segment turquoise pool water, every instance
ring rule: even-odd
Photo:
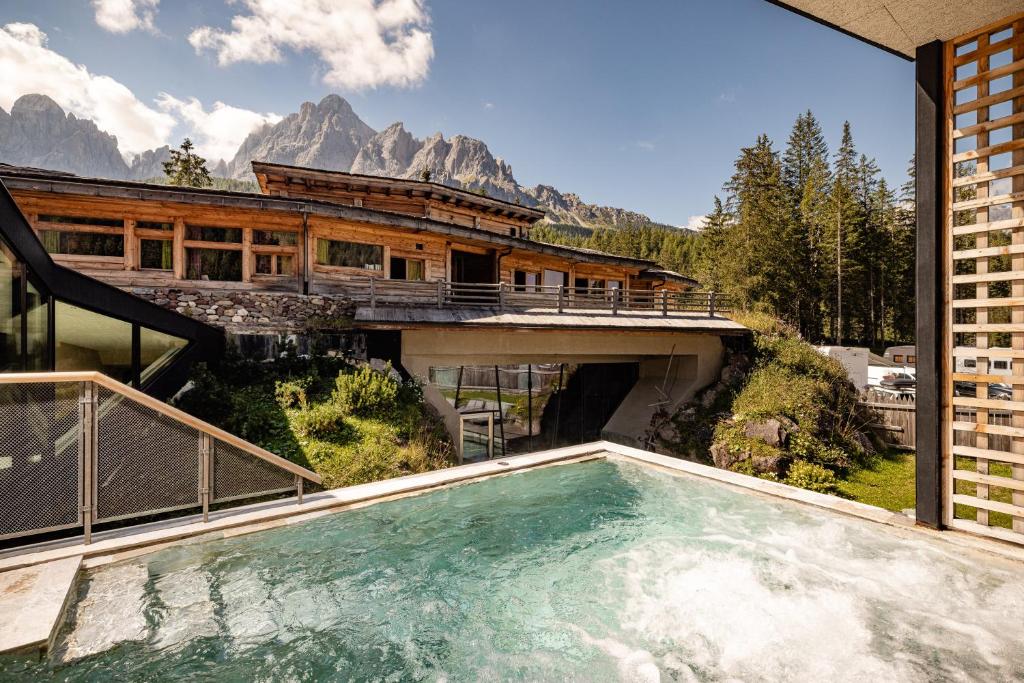
[[[1021,617],[1024,612],[1024,567],[798,505],[739,492],[706,480],[676,477],[633,465],[596,461],[525,472],[329,516],[296,526],[227,540],[176,547],[98,570],[88,577],[54,653],[43,663],[9,660],[0,663],[0,679],[289,681],[520,680],[636,681],[747,680],[1010,680],[1024,676]]]

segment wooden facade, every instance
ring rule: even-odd
[[[402,186],[417,186],[428,195],[411,197],[393,188],[391,197],[338,198],[325,193],[285,191],[276,186],[272,175],[260,177],[267,195],[219,192],[78,178],[61,174],[0,169],[0,176],[55,261],[117,286],[273,291],[312,294],[345,293],[347,286],[372,279],[498,283],[539,285],[548,280],[570,287],[684,291],[696,283],[673,273],[666,279],[652,262],[539,243],[524,239],[528,226],[543,216],[542,212],[472,195],[454,200],[433,191],[434,184],[401,181]],[[362,267],[340,264],[330,254],[337,245],[369,255]],[[208,262],[218,266],[213,275],[203,269]],[[387,186],[390,179],[374,179]]]
[[[1024,538],[1024,17],[1024,13],[960,36],[944,43],[944,153],[942,193],[944,212],[943,298],[946,312],[942,336],[942,481],[944,522],[947,526],[1021,542]],[[990,384],[1011,384],[1012,398],[1004,401],[989,395]],[[989,366],[998,359],[1010,361],[1011,376],[992,374]],[[975,396],[954,395],[955,382],[974,384]],[[968,372],[956,372],[958,358],[976,358],[976,367]],[[994,419],[1009,414],[1009,421]]]

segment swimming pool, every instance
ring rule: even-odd
[[[1020,616],[1024,611],[1024,567],[925,537],[742,491],[692,476],[676,476],[622,461],[598,460],[510,474],[237,538],[179,546],[97,569],[80,586],[78,600],[51,656],[39,664],[11,658],[0,663],[0,678],[176,680],[202,678],[229,680],[752,680],[1007,680],[1024,676]]]

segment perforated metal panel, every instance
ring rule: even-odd
[[[97,408],[98,447],[96,465],[96,521],[104,521],[202,505],[199,491],[200,461],[199,457],[200,435],[199,431],[102,387]]]
[[[80,460],[79,385],[75,383],[49,383],[0,385],[0,531],[0,539],[33,532],[74,526],[79,523]]]
[[[294,490],[294,475],[277,466],[219,440],[214,440],[213,476],[213,494],[214,502],[218,502]]]

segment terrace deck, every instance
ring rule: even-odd
[[[654,311],[620,311],[614,314],[606,309],[574,309],[560,314],[555,308],[527,308],[513,311],[484,307],[433,308],[418,306],[359,307],[354,318],[362,327],[373,328],[436,326],[456,325],[460,327],[470,326],[536,328],[642,330],[700,332],[722,335],[742,335],[748,332],[747,328],[725,317],[695,313],[664,316]]]

